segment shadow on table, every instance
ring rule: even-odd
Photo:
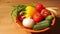
[[[60,34],[60,17],[56,17],[56,21],[55,26],[51,29],[47,31],[39,33],[31,33],[34,34]]]

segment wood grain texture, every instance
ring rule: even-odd
[[[59,24],[60,21],[60,0],[0,0],[0,34],[58,34],[60,30],[60,22]],[[38,4],[36,3],[40,3],[47,7],[58,7],[59,9],[56,10],[58,14],[56,19],[56,23],[54,27],[52,29],[42,33],[29,33],[21,29],[16,23],[12,22],[10,13],[11,13],[12,10],[14,5],[21,4]]]

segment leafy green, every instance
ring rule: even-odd
[[[35,7],[35,4],[30,4],[30,6]]]
[[[35,7],[35,4],[20,4],[22,5],[17,5],[13,6],[14,8],[12,11],[11,16],[13,21],[14,16],[17,16],[18,13],[24,11],[25,11],[26,6],[31,5],[29,6]]]
[[[11,16],[13,20],[14,16],[17,16],[18,12],[25,11],[26,5],[17,5],[17,7],[16,5],[12,11]]]

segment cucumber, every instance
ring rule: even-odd
[[[49,25],[50,27],[50,21],[45,20],[41,22],[40,22],[33,26],[33,29],[36,30],[40,30],[48,27]]]
[[[53,15],[50,15],[46,17],[45,20],[47,20],[51,21],[53,17],[51,16]]]

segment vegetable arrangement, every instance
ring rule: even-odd
[[[31,28],[34,30],[39,30],[49,27],[51,22],[53,18],[53,16],[52,16],[50,11],[45,8],[42,4],[38,4],[34,5],[19,5],[15,7],[11,14],[11,15],[13,19],[15,15],[16,16],[18,17],[19,21],[21,21],[21,22],[24,27]]]

